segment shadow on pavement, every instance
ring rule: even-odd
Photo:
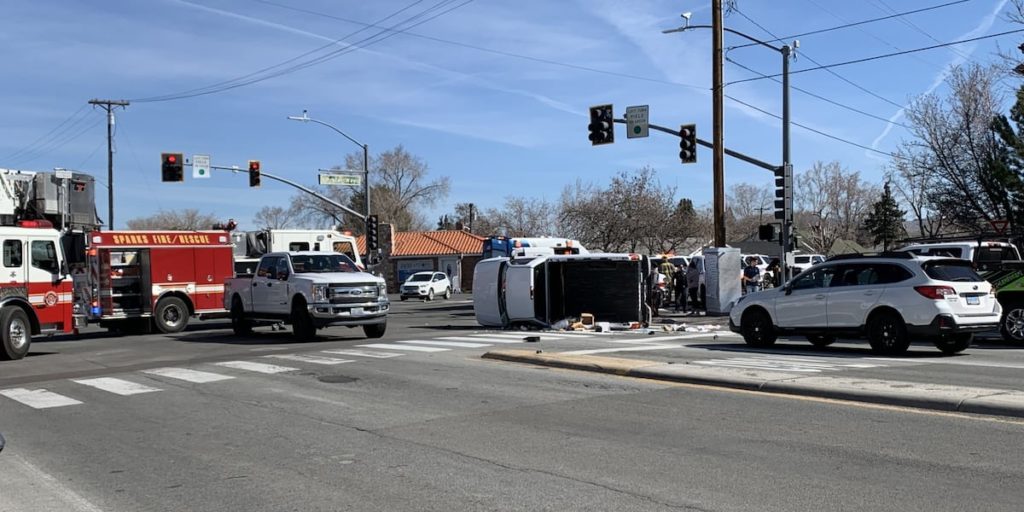
[[[874,353],[867,345],[863,348],[855,347],[832,346],[820,348],[812,347],[808,345],[789,344],[783,342],[768,348],[751,347],[742,343],[720,344],[692,344],[687,346],[691,348],[700,348],[711,351],[784,355],[796,355],[843,358],[880,357],[893,357],[907,359],[938,359],[967,356],[969,354],[959,354],[952,356],[944,355],[930,343],[914,343],[909,351],[904,354],[893,356],[886,356]]]

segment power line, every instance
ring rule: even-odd
[[[32,142],[28,145],[9,154],[4,158],[7,160],[12,160],[31,152],[37,145],[42,146],[51,141],[42,142],[52,135],[54,139],[60,135],[55,133],[56,132],[66,125],[74,118],[80,114],[86,107],[85,105],[81,105],[75,112],[53,128]]]
[[[894,158],[903,158],[896,154],[889,153],[855,142],[822,131],[803,124],[791,121],[792,126],[793,125],[814,133],[842,143],[880,154]],[[733,101],[759,112],[774,118],[781,120],[781,116],[778,115],[756,106],[729,95],[724,96]]]
[[[768,41],[771,42],[779,42],[807,36],[820,34],[877,22],[910,15],[942,8],[971,1],[972,0],[958,0],[908,11],[901,12],[886,16],[855,22],[849,22],[842,25],[781,37]],[[757,43],[748,43],[731,47],[737,49],[757,45]]]
[[[350,44],[345,47],[306,61],[263,76],[241,81],[234,79],[230,85],[210,86],[203,89],[146,98],[130,101],[141,102],[155,102],[176,100],[217,93],[249,85],[287,74],[319,64],[326,61],[355,51],[383,41],[397,34],[394,33],[381,36],[389,30],[422,17],[431,11],[435,11],[453,2],[455,0],[442,0],[421,12],[380,31],[372,35]],[[431,16],[422,19],[405,28],[407,29],[416,27],[468,4],[474,0],[466,0],[456,5]],[[284,64],[278,64],[270,68],[278,67]],[[259,73],[251,73],[250,76]]]
[[[1016,33],[1024,32],[1023,28],[1014,30],[944,43],[935,45],[897,52],[841,62],[793,71],[789,74],[797,74],[820,70],[827,70],[831,68],[844,66],[872,61],[929,50],[960,44],[998,37]],[[731,82],[727,85],[759,80],[781,76],[781,74],[774,74],[761,77],[747,79]]]
[[[610,71],[546,59],[478,46],[408,31],[410,29],[394,30],[394,32],[409,36],[464,48],[556,66],[637,80],[670,85],[681,86],[703,91],[707,88],[689,84],[669,81],[660,79]],[[285,9],[359,25],[370,26],[365,22],[277,3],[270,0],[253,0],[262,3],[272,5]],[[797,122],[791,122],[793,125],[836,141],[889,156],[889,154],[837,136],[810,127]],[[729,99],[774,118],[781,120],[781,116],[726,94]]]
[[[909,20],[902,18],[898,21],[920,33],[936,43],[940,43],[942,42],[933,36],[918,25]],[[895,12],[893,8],[881,0],[869,0],[874,6],[884,12],[884,11]],[[971,60],[969,55],[965,55],[955,48],[951,48],[951,51],[965,60]],[[878,3],[883,6],[879,8]]]
[[[790,85],[792,89],[833,105],[880,121],[907,129],[911,129],[906,125],[864,111],[843,103],[836,101],[799,87]],[[726,56],[726,60],[743,69],[766,78],[766,75],[732,59]],[[780,80],[773,78],[776,83],[781,83]]]
[[[862,86],[833,71],[829,70],[830,74],[848,84],[878,99],[898,108],[903,108],[904,105],[894,102]],[[738,9],[734,10],[741,16],[769,35],[778,38],[772,32],[754,20]],[[803,56],[812,63],[820,66],[821,64],[803,52]]]

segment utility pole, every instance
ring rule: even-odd
[[[113,166],[113,129],[115,121],[113,108],[119,106],[123,108],[129,105],[128,100],[107,100],[93,99],[88,101],[89,104],[101,106],[107,113],[108,120],[107,125],[108,165],[108,178],[107,182],[108,188],[108,229],[114,229],[114,189]]]
[[[713,63],[713,142],[713,215],[714,247],[726,247],[725,210],[724,163],[725,156],[724,149],[724,77],[723,63],[724,29],[722,0],[712,0]]]

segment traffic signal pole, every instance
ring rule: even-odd
[[[115,106],[125,107],[129,105],[129,102],[125,100],[107,100],[93,99],[88,101],[89,104],[100,106],[106,111],[108,120],[107,127],[108,171],[108,178],[107,182],[108,194],[108,229],[114,229],[114,190],[113,167],[113,148],[112,144],[113,136],[113,129],[115,121],[113,110]]]
[[[260,172],[261,176],[286,184],[311,195],[358,218],[366,220],[366,217],[350,208],[297,183],[292,181],[267,172],[261,169]],[[248,169],[242,169],[238,167],[228,167],[211,165],[210,170],[220,170],[231,171],[235,173],[242,172],[249,173]],[[188,165],[192,165],[190,161]]]

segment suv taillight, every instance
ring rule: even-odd
[[[927,298],[935,300],[942,300],[949,296],[955,296],[956,292],[953,288],[946,286],[916,286],[914,288],[918,293]]]

